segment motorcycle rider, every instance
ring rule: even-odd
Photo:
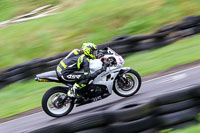
[[[86,86],[90,79],[94,79],[97,76],[102,72],[106,70],[106,65],[103,66],[102,69],[98,70],[95,72],[91,74],[90,71],[89,65],[90,59],[95,59],[96,57],[97,52],[97,48],[95,44],[91,43],[83,43],[82,48],[81,50],[77,49],[72,50],[63,60],[61,60],[57,67],[57,74],[59,78],[67,82],[68,81],[76,81],[72,88],[68,92],[68,96],[73,97],[78,97],[77,91],[75,90],[80,89]],[[80,68],[81,70],[83,67],[84,72],[79,72]]]

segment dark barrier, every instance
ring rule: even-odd
[[[132,102],[117,105],[115,108],[109,108],[105,111],[95,112],[72,121],[69,123],[62,123],[42,128],[31,132],[32,133],[82,133],[135,133],[139,132],[146,133],[153,133],[165,129],[175,129],[183,127],[197,123],[197,116],[200,111],[199,107],[200,93],[200,85],[195,85],[197,86],[192,86],[188,87],[183,90],[176,92],[171,93],[160,96],[152,100],[147,103],[140,105],[136,105]]]
[[[106,47],[110,47],[118,53],[123,56],[127,56],[133,53],[146,50],[154,49],[158,48],[163,47],[183,38],[194,35],[200,33],[200,17],[199,15],[197,16],[190,16],[183,19],[181,23],[173,24],[169,24],[164,26],[159,29],[154,33],[150,34],[135,36],[131,36],[125,35],[117,37],[113,39],[109,42],[102,44],[98,44],[98,48],[102,49]],[[0,88],[4,87],[6,85],[17,81],[35,76],[36,74],[52,70],[54,70],[61,59],[65,57],[69,52],[65,52],[51,57],[38,59],[33,60],[26,63],[20,64],[0,71]]]

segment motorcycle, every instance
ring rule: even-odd
[[[99,50],[98,54],[100,57],[96,59],[90,61],[90,69],[91,73],[92,73],[102,68],[103,64],[106,63],[107,65],[106,71],[105,71],[98,75],[95,79],[91,79],[86,87],[82,88],[77,91],[81,98],[74,98],[67,95],[68,92],[75,82],[76,81],[68,82],[64,82],[60,80],[57,76],[56,71],[52,71],[43,73],[36,75],[36,81],[41,82],[56,82],[65,84],[65,86],[57,86],[50,89],[43,95],[42,102],[42,107],[44,111],[49,115],[53,117],[61,117],[66,115],[70,113],[74,106],[74,105],[79,106],[83,105],[103,99],[111,95],[113,90],[118,96],[127,97],[132,96],[137,93],[140,88],[141,84],[141,78],[139,74],[134,70],[128,67],[122,67],[125,62],[123,58],[118,54],[110,48],[107,48],[103,50]]]

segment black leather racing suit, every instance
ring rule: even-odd
[[[91,74],[90,72],[89,63],[89,59],[78,49],[76,49],[72,51],[62,60],[61,60],[57,67],[57,73],[59,77],[60,78],[65,81],[76,81],[76,84],[81,88],[86,86],[86,85],[89,81],[89,79],[93,79],[94,78],[104,70],[99,70],[94,73]],[[84,71],[82,72],[78,71],[83,68]]]

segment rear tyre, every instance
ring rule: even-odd
[[[119,76],[115,79],[113,87],[113,91],[118,95],[122,97],[128,97],[133,95],[137,93],[139,90],[141,86],[141,76],[134,70],[130,69],[126,72],[122,74],[124,75],[120,75],[120,78]]]
[[[44,95],[42,99],[42,107],[45,113],[46,113],[50,116],[55,117],[61,117],[67,115],[69,113],[70,113],[74,106],[74,100],[70,101],[71,102],[63,101],[64,96],[65,97],[66,97],[68,90],[64,87],[56,86],[58,87],[54,87],[48,90]]]

